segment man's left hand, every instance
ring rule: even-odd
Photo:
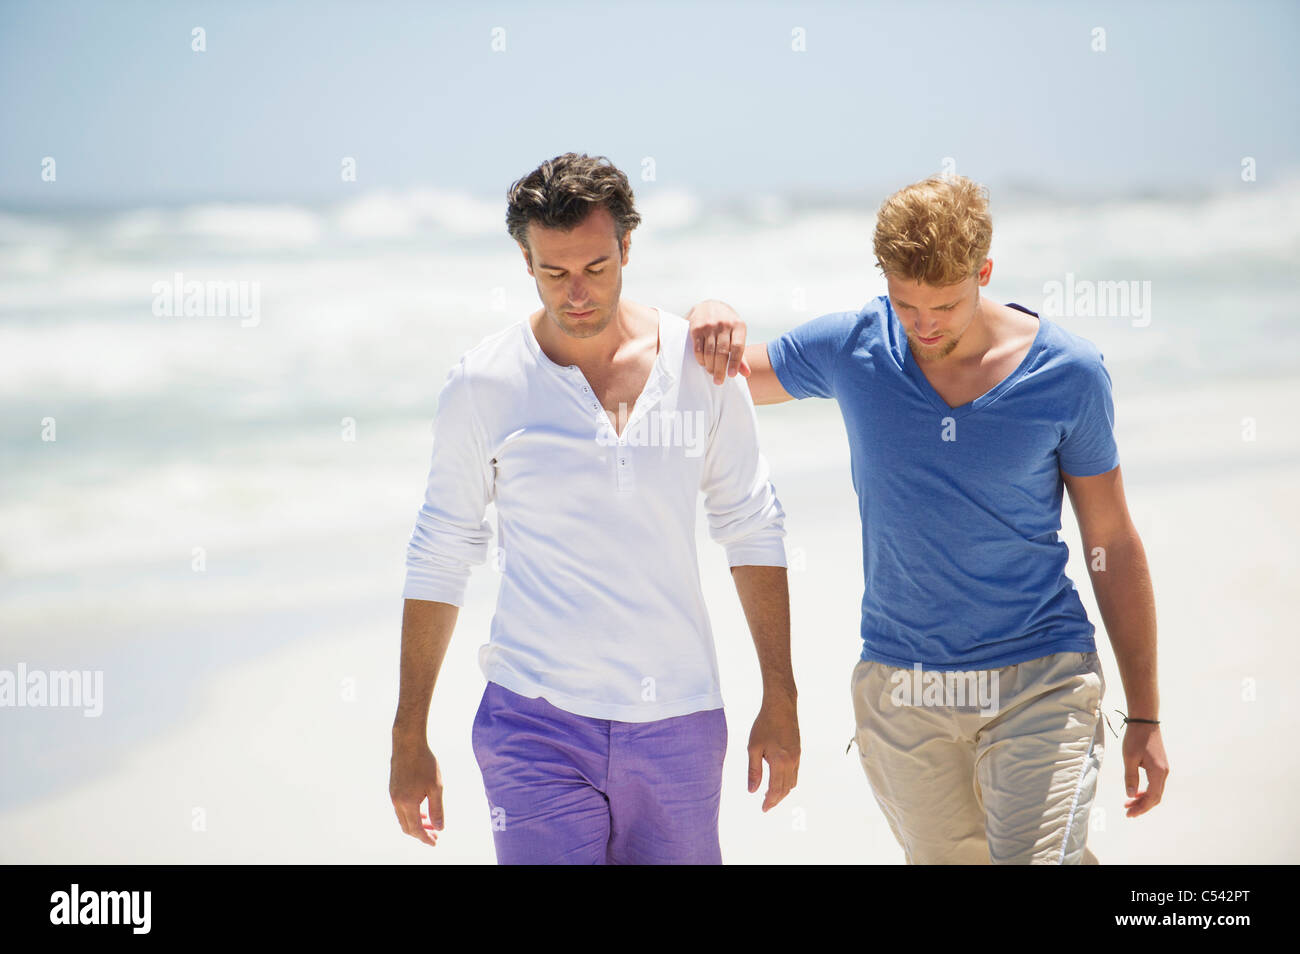
[[[766,812],[780,802],[796,785],[800,755],[800,743],[795,700],[769,700],[765,699],[751,731],[748,747],[748,790],[751,794],[757,791],[762,781],[764,759],[769,765],[769,784],[761,810]]]

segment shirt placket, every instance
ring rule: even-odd
[[[634,457],[629,439],[638,421],[650,411],[663,395],[666,383],[666,373],[656,362],[645,390],[639,395],[623,431],[612,446],[614,453],[615,488],[618,493],[632,493],[636,484]],[[594,392],[578,368],[570,366],[569,371],[580,391],[584,404],[604,420],[611,433],[616,433],[607,413],[596,398]]]

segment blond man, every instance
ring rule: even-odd
[[[936,177],[908,186],[884,201],[878,215],[873,247],[889,291],[856,311],[823,315],[764,345],[745,345],[745,324],[723,303],[703,302],[690,315],[697,359],[720,384],[728,373],[745,373],[757,405],[813,397],[837,400],[847,426],[863,536],[862,652],[851,677],[858,749],[870,786],[909,863],[1096,863],[1085,842],[1104,744],[1101,702],[1105,687],[1091,624],[1066,569],[1068,549],[1058,536],[1063,491],[1068,489],[1079,523],[1094,591],[1117,659],[1129,707],[1122,752],[1130,818],[1159,803],[1169,768],[1159,731],[1154,600],[1143,546],[1127,510],[1114,435],[1110,376],[1096,346],[1017,304],[1000,304],[979,294],[990,283],[992,226],[985,189],[962,177]],[[1138,793],[1139,769],[1146,771],[1148,788]]]

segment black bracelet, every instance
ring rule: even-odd
[[[1120,710],[1116,709],[1117,714],[1121,715],[1125,724],[1132,722],[1148,724],[1159,725],[1159,720],[1154,720],[1134,718],[1130,718]],[[1107,726],[1118,739],[1118,734],[1110,725],[1109,720],[1103,712],[1102,714]]]
[[[1159,720],[1135,718],[1131,718],[1126,715],[1120,710],[1114,710],[1122,716],[1125,724],[1130,722],[1148,724],[1158,725],[1160,724]]]

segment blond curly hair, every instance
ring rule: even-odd
[[[933,286],[945,286],[959,283],[977,274],[988,256],[992,234],[992,221],[988,209],[988,190],[964,176],[931,176],[904,188],[885,199],[878,212],[873,244],[877,265],[884,274]]]

